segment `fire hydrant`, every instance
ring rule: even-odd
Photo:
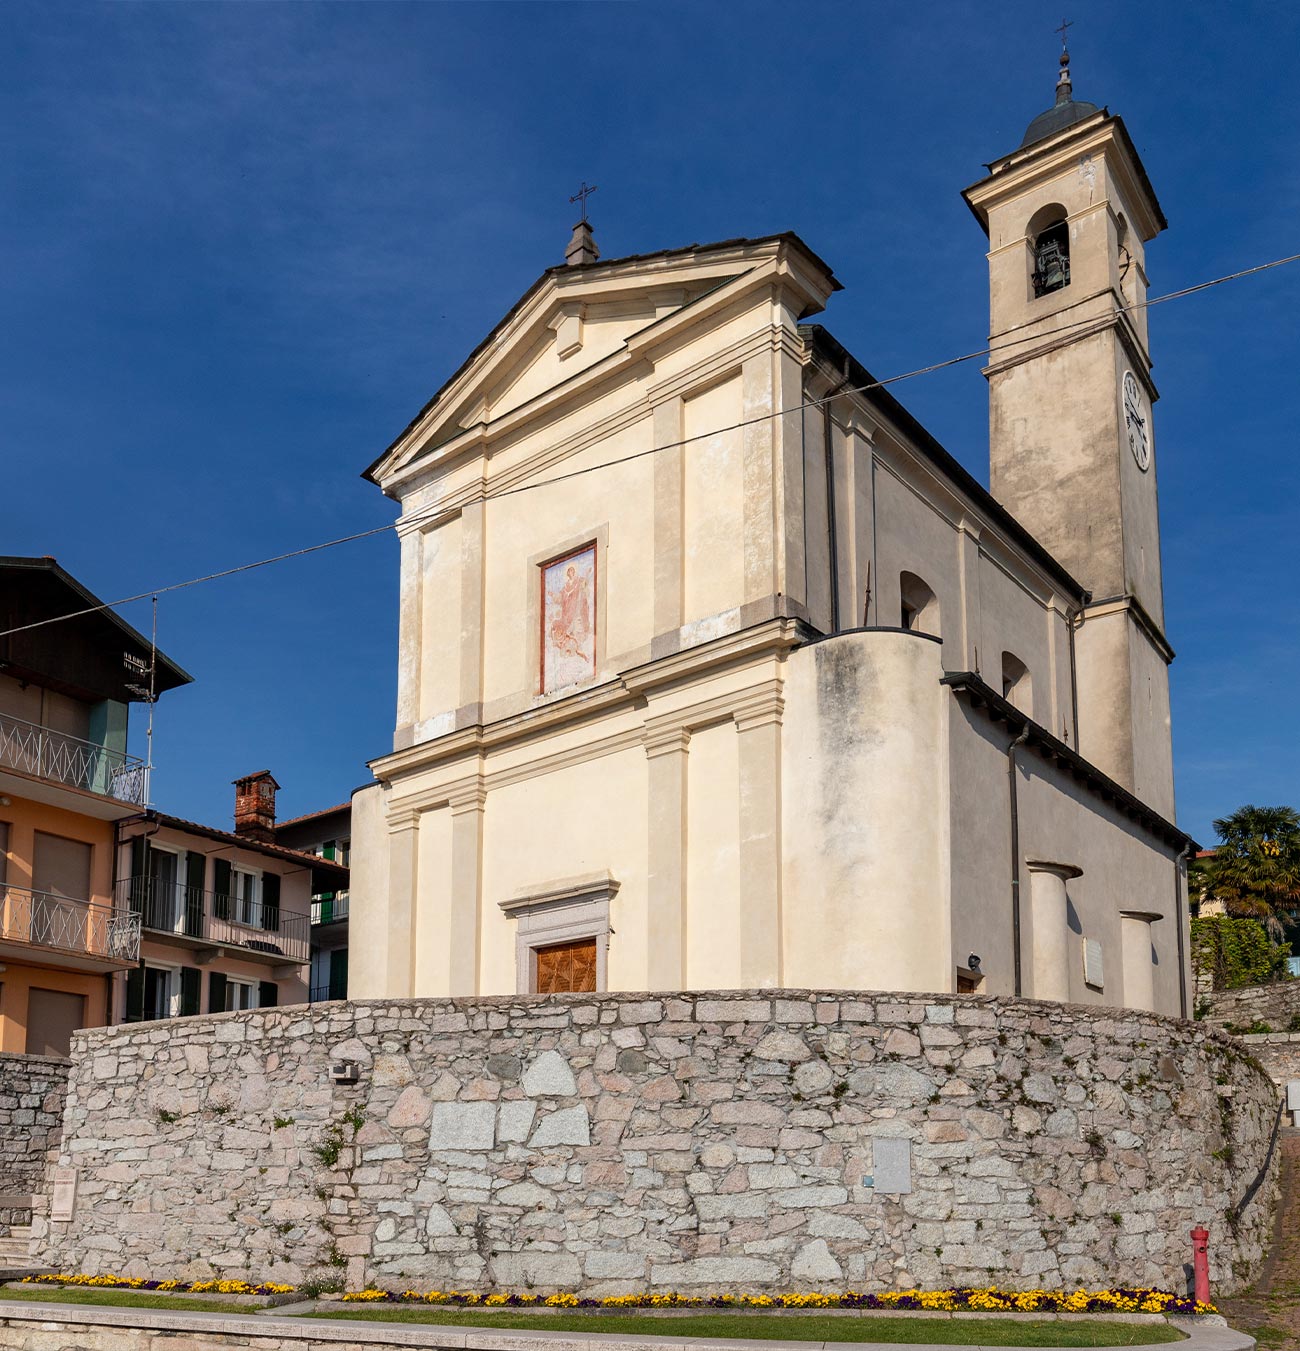
[[[1208,1247],[1209,1231],[1201,1226],[1190,1231],[1193,1242],[1194,1266],[1194,1296],[1199,1303],[1210,1304],[1210,1289],[1208,1265]]]

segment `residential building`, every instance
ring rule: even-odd
[[[547,269],[365,474],[400,505],[398,700],[394,741],[353,801],[353,868],[366,943],[351,955],[353,997],[763,987],[973,991],[1188,1014],[1186,858],[1194,843],[1175,824],[1154,436],[1145,249],[1167,223],[1123,120],[1074,96],[1067,64],[1051,107],[963,195],[987,238],[990,304],[988,491],[814,317],[841,288],[828,264],[792,233],[601,260],[588,220],[576,225],[562,265]]]
[[[140,914],[142,929],[141,960],[120,985],[115,1021],[133,1021],[301,1003],[308,999],[312,898],[317,892],[346,885],[347,870],[330,860],[277,843],[274,836],[276,782],[266,770],[236,781],[234,824],[229,832],[150,809],[119,824],[119,903]]]
[[[341,883],[324,879],[328,884],[313,894],[311,902],[311,964],[309,997],[312,1002],[346,998],[348,994],[348,949],[350,890],[346,876]],[[276,842],[346,867],[350,863],[351,841],[351,806],[350,802],[279,822],[275,828]]]
[[[114,843],[117,822],[138,814],[148,800],[148,766],[128,751],[128,708],[189,682],[191,677],[67,573],[53,558],[0,557],[0,1051],[66,1055],[72,1031],[111,1022],[114,988],[140,957],[141,919],[115,890]]]

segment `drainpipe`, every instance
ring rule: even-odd
[[[1012,919],[1014,995],[1021,998],[1023,990],[1021,944],[1020,854],[1016,750],[1028,740],[1030,728],[1028,721],[1007,748],[1010,823],[1011,869],[1010,875]]]
[[[1188,1000],[1183,929],[1182,902],[1182,890],[1180,880],[1181,871],[1191,854],[1191,844],[1185,844],[1175,859],[1174,888],[1174,915],[1177,938],[1177,955],[1179,975],[1180,1003],[1180,1015],[1185,1021],[1188,1017]]]

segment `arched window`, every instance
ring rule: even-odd
[[[911,572],[901,572],[900,577],[900,628],[940,636],[940,616],[939,603],[931,588],[921,579]]]
[[[1032,715],[1032,677],[1026,665],[1014,654],[1005,650],[1002,655],[1002,696],[1016,708],[1025,714]]]
[[[1069,229],[1064,208],[1056,203],[1038,211],[1030,222],[1028,233],[1033,256],[1032,283],[1035,297],[1040,297],[1068,286],[1070,282],[1070,250]]]

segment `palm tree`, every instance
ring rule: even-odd
[[[1227,817],[1212,822],[1220,841],[1211,855],[1193,866],[1203,897],[1221,900],[1229,916],[1255,918],[1263,923],[1275,939],[1282,935],[1284,920],[1294,920],[1300,908],[1300,816],[1294,808],[1243,806]]]

